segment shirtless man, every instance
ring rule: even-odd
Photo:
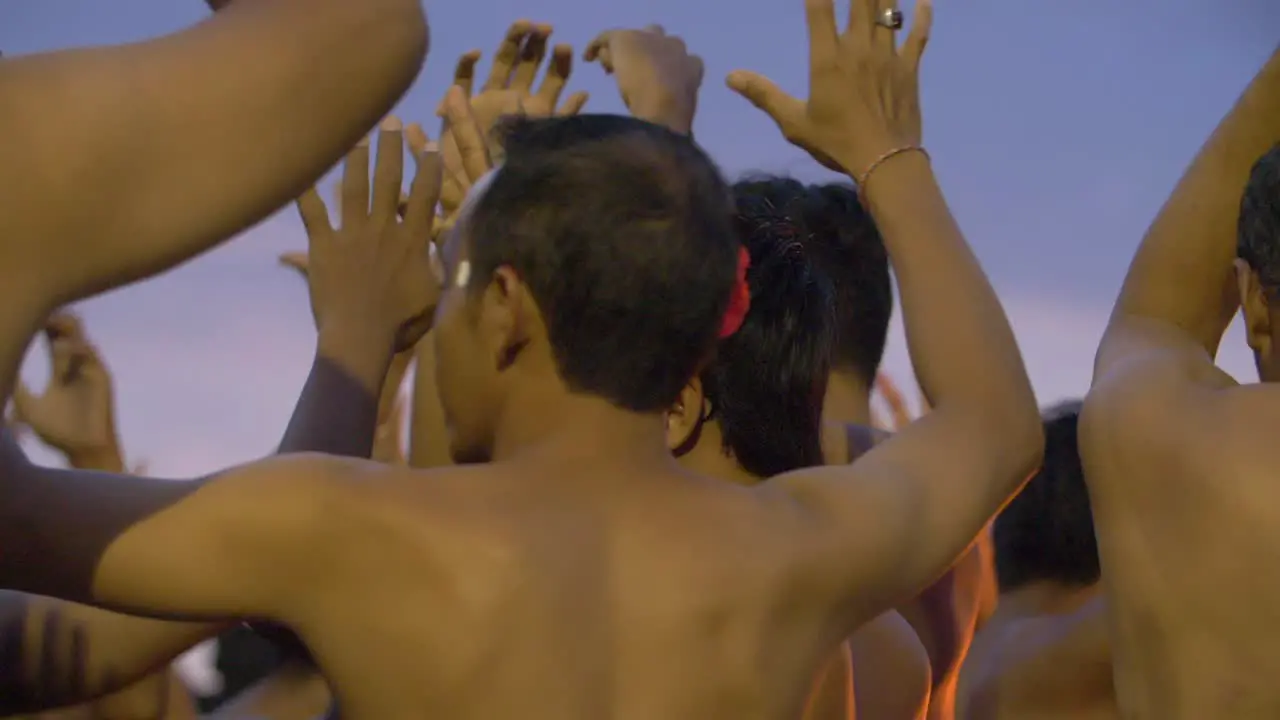
[[[517,122],[505,139],[506,162],[474,188],[444,251],[447,285],[436,316],[437,371],[455,459],[488,463],[422,472],[322,456],[274,458],[183,484],[35,468],[11,460],[0,474],[0,546],[20,557],[44,551],[46,563],[2,566],[20,588],[139,611],[199,617],[266,617],[292,626],[310,646],[350,718],[451,717],[790,717],[800,709],[816,670],[854,628],[939,575],[1039,462],[1043,440],[1029,383],[1001,307],[949,214],[923,153],[904,150],[920,143],[914,74],[929,24],[927,6],[900,53],[890,30],[876,25],[883,3],[855,3],[849,29],[838,33],[832,3],[810,0],[814,98],[795,101],[758,75],[735,72],[729,83],[775,117],[788,137],[861,178],[899,276],[918,370],[935,403],[934,412],[850,465],[805,469],[744,489],[680,469],[666,448],[664,414],[714,349],[735,280],[739,244],[726,213],[729,192],[710,161],[685,138],[641,121],[604,115]],[[370,328],[370,344],[390,354],[404,318]],[[484,151],[482,138],[466,138],[468,164]],[[27,339],[0,335],[5,352]],[[409,288],[389,282],[391,298]]]
[[[1201,150],[1152,225],[1135,255],[1095,361],[1094,380],[1080,419],[1080,447],[1094,513],[1114,659],[1117,700],[1122,716],[1136,720],[1268,719],[1280,716],[1280,656],[1273,641],[1280,628],[1273,609],[1280,603],[1280,581],[1272,571],[1280,545],[1280,508],[1274,501],[1274,475],[1280,455],[1273,438],[1280,416],[1280,391],[1275,386],[1277,324],[1274,263],[1277,248],[1275,154],[1267,155],[1250,180],[1250,167],[1280,140],[1280,52],[1273,55]],[[1240,386],[1213,365],[1218,343],[1242,300],[1249,343],[1255,352],[1262,384]],[[1243,261],[1233,278],[1238,243]]]
[[[837,402],[836,408],[812,405],[813,397],[806,393],[804,408],[817,407],[827,418],[834,416],[859,425],[829,422],[809,427],[776,411],[763,411],[767,417],[788,417],[789,422],[768,425],[771,430],[795,426],[815,436],[810,448],[817,448],[820,460],[809,459],[807,464],[848,462],[850,443],[860,452],[871,445],[870,389],[884,352],[893,300],[889,266],[884,245],[850,185],[807,186],[793,179],[759,176],[735,184],[741,214],[759,227],[746,229],[776,235],[780,244],[790,239],[797,246],[789,252],[808,270],[804,282],[824,289],[834,313],[829,330],[814,321],[807,334],[827,337],[785,340],[798,347],[821,342],[827,357],[819,365],[817,349],[801,357],[807,362],[785,364],[823,375],[810,385],[825,389],[825,402]],[[930,692],[930,661],[916,633],[900,614],[889,610],[858,629],[822,673],[810,703],[810,718],[847,718],[856,705],[856,716],[862,720],[916,718],[928,704]],[[853,379],[865,377],[859,406],[851,389]],[[766,446],[762,438],[741,440],[742,447]],[[780,366],[779,361],[760,361],[760,367]],[[791,334],[804,333],[806,328],[792,328]]]
[[[1077,445],[1078,402],[1068,402],[1049,410],[1045,417],[1046,450],[1043,468],[993,522],[1000,596],[998,607],[988,623],[976,635],[958,682],[957,719],[962,720],[1025,720],[1030,718],[1073,720],[1118,720],[1103,600],[1099,583],[1100,570],[1092,517]]]

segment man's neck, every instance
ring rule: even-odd
[[[581,467],[624,463],[629,467],[676,467],[666,445],[663,419],[660,413],[644,414],[620,409],[603,398],[548,388],[509,399],[495,432],[492,460],[496,462],[515,460],[534,463],[571,464]]]
[[[825,397],[823,415],[825,422],[870,425],[871,421],[870,399],[871,391],[867,383],[855,374],[846,370],[836,370],[831,373]]]

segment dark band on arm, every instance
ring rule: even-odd
[[[181,482],[88,471],[39,468],[29,462],[7,430],[0,431],[0,584],[13,589],[80,602],[93,602],[92,589],[97,563],[110,545],[128,529],[184,499],[209,479]]]

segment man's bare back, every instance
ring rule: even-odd
[[[1120,716],[1116,705],[1105,613],[1101,596],[1096,589],[1074,599],[1069,606],[1056,608],[1032,607],[1012,601],[1001,604],[982,631],[977,634],[960,675],[956,707],[957,720],[1117,720]]]
[[[1122,715],[1140,720],[1258,719],[1280,717],[1280,658],[1273,641],[1280,628],[1272,610],[1280,600],[1280,582],[1270,570],[1280,556],[1280,509],[1274,501],[1275,427],[1280,418],[1280,394],[1268,383],[1240,388],[1212,363],[1222,336],[1244,299],[1247,332],[1263,381],[1273,380],[1270,289],[1244,260],[1234,268],[1239,228],[1241,243],[1256,219],[1242,217],[1241,196],[1252,165],[1280,140],[1280,55],[1273,55],[1197,156],[1149,230],[1133,261],[1095,362],[1094,382],[1081,416],[1080,445],[1097,528],[1113,648],[1117,697]],[[1275,190],[1262,183],[1258,202],[1273,208]]]
[[[453,717],[598,717],[623,708],[633,718],[792,717],[804,701],[824,650],[834,645],[822,611],[797,594],[779,554],[795,540],[796,509],[785,499],[673,471],[661,476],[628,477],[602,461],[605,482],[591,470],[595,458],[583,457],[582,472],[567,476],[562,466],[498,464],[457,470],[435,481],[412,471],[387,469],[363,482],[355,514],[366,542],[330,566],[338,587],[319,589],[325,594],[326,620],[298,627],[341,696],[343,715],[354,718],[404,717],[409,706]],[[355,622],[332,622],[339,612],[363,619]]]

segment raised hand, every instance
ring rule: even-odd
[[[561,44],[554,46],[543,82],[535,91],[534,85],[546,55],[552,29],[550,25],[521,20],[512,24],[494,56],[489,75],[479,93],[473,94],[475,68],[480,56],[480,51],[471,51],[460,58],[455,69],[454,85],[462,89],[472,105],[472,111],[486,134],[503,115],[521,114],[539,117],[577,114],[589,99],[586,92],[573,93],[557,109],[557,104],[572,73],[573,51],[571,45]]]
[[[377,439],[375,443],[375,460],[379,442],[388,442],[381,439],[388,431],[398,438],[402,422],[397,416],[400,412],[400,390],[409,366],[414,356],[412,350],[395,354],[387,371],[379,402]],[[297,272],[305,282],[309,282],[309,259],[306,253],[298,252],[283,253],[279,258],[281,264]]]
[[[521,19],[510,26],[494,57],[490,72],[480,92],[473,94],[476,66],[482,54],[476,49],[459,57],[450,89],[457,87],[471,106],[471,111],[486,141],[500,118],[507,115],[526,115],[535,117],[578,114],[589,98],[586,92],[572,93],[556,108],[572,72],[573,48],[567,44],[555,45],[543,82],[535,92],[534,84],[546,53],[552,27]],[[437,114],[444,117],[440,135],[440,145],[446,170],[441,193],[441,203],[447,218],[455,213],[466,193],[448,170],[459,165],[458,149],[442,102]]]
[[[486,138],[485,133],[461,89],[453,87],[446,94],[442,109],[446,121],[452,129],[452,141],[456,150],[453,160],[445,159],[445,172],[458,187],[464,197],[476,181],[492,169],[493,165],[490,146]]]
[[[667,35],[661,26],[652,25],[642,30],[616,29],[603,32],[592,41],[585,50],[584,59],[589,62],[598,61],[606,72],[614,76],[623,99],[633,116],[666,126],[677,132],[687,134],[691,131],[698,93],[704,74],[704,65],[701,58],[688,52],[684,41],[677,36]]]
[[[894,0],[852,0],[847,27],[842,34],[836,28],[834,0],[805,0],[810,44],[809,98],[803,101],[790,96],[763,75],[741,70],[729,74],[726,84],[772,118],[788,141],[806,150],[825,166],[853,176],[863,186],[871,169],[890,154],[920,147],[922,129],[918,97],[918,69],[928,38],[932,17],[931,0],[917,0],[911,30],[901,48],[897,47],[894,31],[880,22],[897,9]]]
[[[86,336],[80,318],[68,311],[59,311],[49,318],[44,329],[51,366],[49,384],[39,395],[20,383],[14,393],[14,421],[31,429],[43,442],[67,455],[73,465],[79,466],[93,458],[95,467],[110,458],[110,465],[119,464],[120,456],[115,424],[113,392],[110,374],[97,350]]]
[[[414,155],[418,169],[401,212],[404,141],[401,122],[391,117],[381,125],[371,194],[369,176],[370,142],[364,140],[347,156],[341,187],[339,228],[332,227],[325,205],[315,187],[303,194],[297,203],[309,240],[308,277],[313,314],[319,332],[352,333],[374,342],[388,341],[396,352],[408,350],[427,332],[440,291],[439,282],[431,265],[429,250],[440,182],[440,155],[432,151]]]

